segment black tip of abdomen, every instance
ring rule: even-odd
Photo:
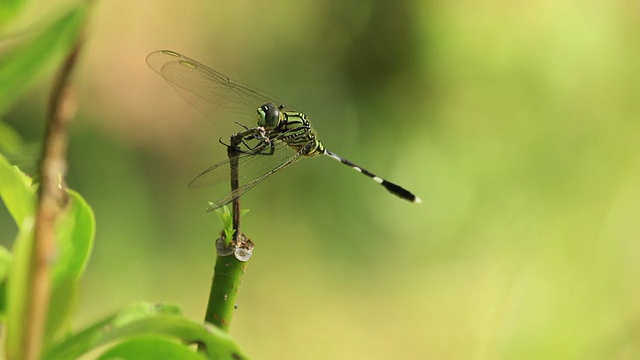
[[[400,186],[385,180],[381,184],[391,193],[401,198],[411,202],[418,203],[422,203],[421,199],[406,189]]]

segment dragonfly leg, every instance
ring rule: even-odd
[[[271,141],[264,145],[269,145],[269,152],[267,153],[263,153],[261,148],[260,151],[260,152],[254,154],[261,155],[265,155],[270,156],[274,154],[275,150],[275,146],[273,142]]]
[[[267,136],[264,127],[257,127],[232,135],[230,140],[231,144],[227,145],[220,141],[220,142],[228,147],[233,147],[237,153],[259,155],[273,155],[275,151],[274,145]],[[253,146],[248,142],[254,140],[259,142]],[[270,148],[268,152],[263,151],[268,145]]]
[[[236,121],[235,123],[240,126],[246,130],[249,130],[249,128],[241,123]]]
[[[242,144],[250,151],[239,150],[248,153],[253,154],[257,154],[259,155],[262,150],[262,148],[266,145],[270,143],[271,142],[263,139],[260,142],[254,146],[249,145],[248,143],[243,140],[245,139],[241,140]]]
[[[219,143],[225,146],[226,147],[230,147],[230,145],[225,143],[222,139],[222,137],[219,138]]]
[[[275,152],[275,146],[273,142],[264,140],[263,141],[252,148],[248,147],[251,149],[251,154],[256,155],[263,155],[270,156],[274,154]],[[263,152],[268,145],[269,149],[268,152]]]
[[[259,155],[265,155],[269,156],[275,153],[275,143],[265,136],[265,137],[257,139],[249,136],[250,140],[258,140],[258,143],[252,146],[243,139],[239,139],[240,142],[247,150],[236,147],[236,151],[246,154]],[[265,152],[265,148],[268,146],[269,148],[268,152]]]
[[[248,128],[244,131],[238,133],[232,136],[232,144],[234,143],[234,139],[237,144],[245,139],[258,139],[258,140],[267,138],[266,131],[263,127],[259,126],[254,128]],[[237,123],[242,126],[244,125]]]
[[[234,146],[231,145],[226,143],[221,139],[223,138],[219,138],[219,143],[226,147],[233,147],[237,152],[242,153],[251,153],[254,149],[255,147],[256,146],[252,147],[248,144],[246,143],[244,139],[240,139],[238,144]],[[244,145],[246,148],[250,150],[250,151],[243,150],[239,147],[240,143]],[[238,142],[238,140],[232,139],[234,143]],[[259,145],[255,145],[258,146],[261,144],[257,144]]]

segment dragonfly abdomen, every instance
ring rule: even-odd
[[[324,149],[323,154],[324,154],[338,161],[367,176],[373,180],[377,183],[381,185],[388,191],[394,195],[411,202],[418,203],[422,203],[421,199],[406,189],[396,184],[382,178],[371,172],[328,150]]]

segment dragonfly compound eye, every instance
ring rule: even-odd
[[[266,103],[261,106],[258,110],[258,125],[263,126],[269,128],[274,128],[278,126],[280,119],[280,113],[279,109],[271,103]]]

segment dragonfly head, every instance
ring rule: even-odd
[[[281,118],[281,112],[282,106],[277,107],[272,103],[265,103],[257,109],[258,119],[258,125],[266,128],[271,129],[275,128],[279,125]]]

